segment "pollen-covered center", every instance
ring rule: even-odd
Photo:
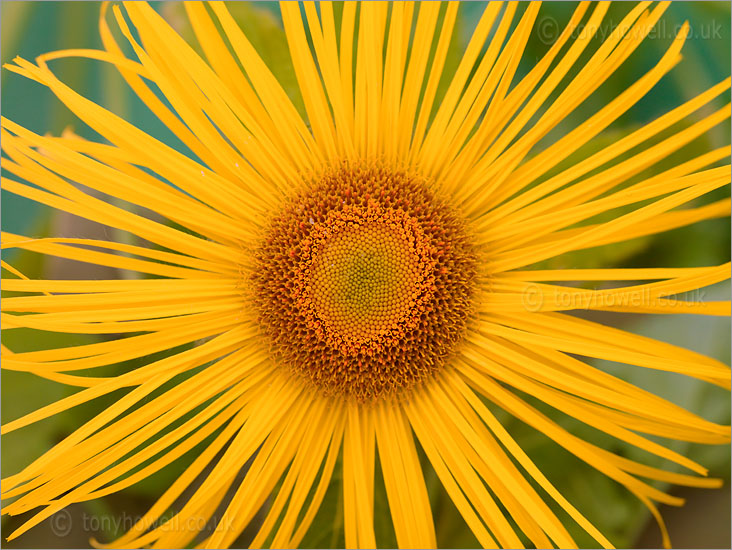
[[[370,338],[378,337],[397,325],[409,312],[419,296],[421,282],[429,265],[429,258],[423,258],[414,250],[414,245],[401,228],[392,224],[377,222],[348,227],[328,240],[314,258],[309,270],[310,298],[313,304],[315,315],[345,339],[353,342],[366,341]]]
[[[415,325],[422,306],[434,293],[435,249],[416,220],[401,209],[396,209],[370,198],[364,204],[346,203],[326,214],[323,220],[313,224],[309,236],[301,241],[298,256],[299,261],[294,272],[292,297],[311,328],[334,349],[347,356],[353,356],[393,344]]]
[[[253,272],[254,300],[262,326],[270,340],[275,361],[329,393],[370,400],[409,388],[440,368],[462,334],[469,310],[475,266],[473,251],[460,218],[443,203],[436,200],[424,182],[405,173],[389,171],[379,166],[342,166],[333,170],[301,195],[294,197],[273,221],[256,254],[258,264]]]

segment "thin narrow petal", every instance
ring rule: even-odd
[[[376,427],[376,435],[386,490],[398,543],[400,548],[436,548],[436,539],[434,531],[434,524],[424,479],[412,436],[402,412],[390,404],[379,408],[375,411]]]
[[[344,437],[343,472],[344,500],[344,515],[346,544],[347,548],[376,548],[373,519],[373,488],[369,489],[369,485],[373,483],[373,446],[374,434],[368,418],[363,418],[371,412],[367,410],[363,411],[355,404],[349,404],[346,411],[347,421]]]

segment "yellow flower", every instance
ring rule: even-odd
[[[3,328],[118,336],[94,344],[3,354],[3,367],[77,387],[76,393],[3,425],[5,434],[101,396],[114,394],[116,402],[18,473],[3,480],[6,515],[38,511],[8,538],[16,537],[67,505],[115,493],[167,466],[203,441],[207,444],[136,526],[109,546],[183,547],[192,543],[202,523],[226,506],[204,546],[230,546],[266,503],[266,513],[251,545],[298,546],[312,521],[337,466],[342,469],[345,540],[348,547],[375,547],[374,511],[374,472],[378,459],[399,547],[434,547],[437,539],[420,457],[425,458],[482,547],[571,547],[576,543],[545,500],[552,500],[605,548],[610,543],[548,480],[495,417],[496,407],[507,411],[633,492],[663,524],[654,503],[681,504],[646,480],[718,488],[719,480],[662,470],[609,452],[567,431],[523,398],[528,395],[590,426],[704,477],[706,469],[645,435],[709,444],[729,443],[729,430],[590,365],[581,358],[597,358],[681,374],[729,389],[730,368],[712,358],[565,313],[572,310],[729,316],[729,302],[680,301],[675,295],[728,279],[730,266],[632,269],[538,269],[536,264],[559,255],[649,235],[730,213],[729,200],[684,207],[730,181],[727,146],[661,169],[656,165],[729,117],[729,104],[662,139],[662,134],[728,92],[729,78],[619,140],[565,167],[562,163],[625,113],[676,65],[689,27],[685,25],[657,63],[613,100],[547,146],[536,146],[619,68],[654,28],[667,4],[634,5],[595,49],[608,4],[580,4],[556,40],[524,76],[516,74],[521,54],[535,27],[539,4],[488,3],[455,72],[443,75],[459,4],[305,4],[281,3],[285,31],[307,117],[303,118],[222,3],[185,5],[205,61],[146,3],[130,2],[112,16],[138,60],[125,57],[102,13],[100,27],[105,51],[69,50],[42,55],[34,64],[19,58],[6,68],[43,84],[107,143],[40,135],[3,118],[4,190],[131,234],[142,244],[75,238],[31,238],[4,232],[3,246],[141,273],[139,278],[116,280],[29,280],[10,265],[2,289],[21,294],[3,299]],[[69,56],[95,59],[114,65],[138,96],[190,151],[184,155],[67,87],[46,64]],[[122,363],[168,350],[165,357],[127,371]],[[599,291],[555,282],[612,281]],[[191,496],[171,517],[170,511],[186,489]]]

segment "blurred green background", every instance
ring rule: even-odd
[[[617,95],[660,58],[683,20],[691,23],[691,34],[683,50],[684,60],[646,96],[593,144],[581,149],[577,157],[599,149],[730,75],[730,4],[726,2],[673,2],[654,32],[607,83],[546,139],[546,144]],[[549,442],[547,438],[505,415],[500,415],[511,433],[566,497],[620,547],[659,547],[660,533],[640,503],[624,489]],[[2,2],[2,63],[10,62],[16,54],[31,60],[41,53],[62,48],[101,48],[97,25],[100,5],[96,2],[7,2]],[[552,267],[629,266],[659,267],[712,265],[729,261],[730,237],[729,220],[713,220],[650,238],[640,239],[546,262]],[[67,532],[54,517],[10,543],[2,542],[5,547],[88,547],[90,535],[105,542],[119,533],[122,523],[100,519],[140,517],[177,475],[179,463],[120,494],[70,507]],[[716,491],[669,489],[690,500],[684,509],[663,508],[676,547],[730,547],[730,450],[728,446],[706,447],[675,442],[672,447],[709,467],[712,475],[725,478],[725,489]],[[95,61],[61,60],[51,66],[67,84],[173,146],[183,148],[128,90],[115,70]],[[728,363],[730,359],[730,319],[680,316],[634,316],[603,314],[592,318],[709,354]],[[68,127],[93,140],[97,136],[72,116],[45,88],[3,69],[2,74],[2,115],[36,132],[58,134]],[[729,422],[729,395],[722,390],[680,377],[613,364],[601,364],[606,369],[718,422]],[[2,475],[15,473],[106,405],[103,398],[2,438]],[[276,3],[235,4],[230,9],[294,100],[301,107]],[[7,193],[2,194],[2,226],[7,231],[35,236],[56,235],[125,238]],[[2,371],[2,421],[6,422],[73,392],[68,388],[18,373]],[[427,475],[440,547],[473,547],[477,544],[432,473]],[[542,7],[536,27],[518,71],[523,74],[542,56],[577,6],[572,2],[550,2]],[[119,277],[118,271],[101,269],[94,271],[57,260],[12,251],[3,257],[31,277]],[[339,495],[338,475],[304,544],[315,547],[343,545]],[[576,421],[562,418],[542,407],[572,431],[615,452],[656,465],[669,465],[598,433]],[[447,71],[455,67],[485,4],[473,1],[462,6]],[[730,124],[721,125],[668,160],[667,164],[729,143]],[[69,342],[67,335],[46,336],[41,346],[35,333],[15,331],[7,334],[7,344],[20,351]],[[384,493],[377,483],[377,540],[395,545]],[[167,2],[154,5],[185,37],[193,37],[180,4]],[[602,32],[606,33],[628,12],[629,4],[612,5]],[[705,288],[703,299],[728,299],[729,284]],[[28,518],[2,518],[3,538]],[[593,541],[569,524],[580,546],[593,546]],[[702,200],[700,204],[729,195],[727,188]]]

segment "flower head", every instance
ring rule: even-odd
[[[729,316],[730,302],[679,301],[673,296],[728,279],[730,266],[630,269],[542,269],[543,260],[729,215],[729,199],[689,208],[687,204],[729,184],[728,146],[659,169],[659,163],[729,117],[729,104],[661,140],[662,134],[729,91],[729,78],[635,131],[566,167],[563,163],[639,101],[679,62],[686,25],[659,61],[616,98],[547,146],[543,140],[619,68],[659,21],[667,4],[639,3],[598,46],[595,35],[609,6],[581,3],[557,39],[521,77],[517,65],[537,19],[539,4],[488,3],[445,90],[440,92],[459,3],[327,3],[281,3],[282,18],[305,113],[303,117],[222,2],[185,4],[203,58],[148,4],[132,2],[112,8],[114,21],[137,59],[126,58],[107,22],[106,5],[99,23],[105,50],[68,50],[40,56],[35,64],[19,58],[5,68],[43,84],[104,140],[42,136],[3,118],[3,190],[128,233],[135,243],[79,238],[32,238],[3,232],[3,246],[136,272],[140,277],[115,280],[29,280],[10,264],[2,289],[19,294],[2,300],[4,328],[115,336],[97,343],[4,354],[2,366],[80,388],[76,393],[3,425],[5,434],[107,394],[117,401],[3,484],[4,514],[39,511],[8,538],[14,538],[66,506],[123,490],[206,443],[143,519],[110,546],[229,547],[264,508],[251,545],[281,547],[301,544],[337,468],[341,469],[346,546],[375,547],[374,474],[378,459],[399,547],[434,547],[437,539],[421,461],[424,456],[479,543],[485,547],[573,547],[575,543],[546,496],[605,548],[612,543],[554,487],[493,413],[501,407],[636,494],[663,525],[655,503],[680,503],[642,478],[698,487],[718,487],[719,480],[664,470],[614,454],[572,433],[535,407],[536,399],[604,433],[705,476],[706,469],[646,435],[703,443],[729,443],[729,430],[587,363],[587,357],[690,376],[729,389],[729,367],[701,354],[571,315],[572,310]],[[114,66],[143,102],[189,150],[182,154],[70,88],[51,71],[48,62],[65,56],[95,59]],[[221,510],[216,530],[202,541],[192,527]],[[597,290],[554,283],[607,280],[615,285]],[[125,361],[165,354],[130,370]]]

